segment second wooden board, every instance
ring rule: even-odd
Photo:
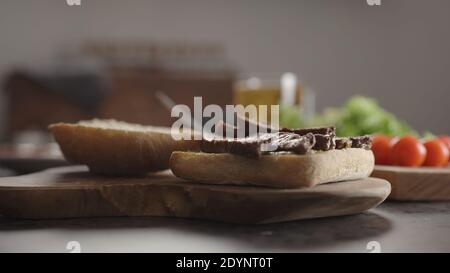
[[[392,191],[388,199],[392,200],[407,201],[450,201],[450,168],[428,168],[424,167],[416,168],[389,166],[376,166],[371,176],[373,177],[385,179],[391,183]]]

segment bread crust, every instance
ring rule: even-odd
[[[360,179],[370,175],[374,167],[374,156],[370,150],[354,148],[339,150],[332,150],[324,152],[316,152],[306,155],[284,154],[263,155],[260,159],[252,159],[241,156],[229,154],[213,154],[194,152],[174,152],[170,158],[170,168],[175,175],[181,178],[202,183],[252,185],[279,188],[288,188],[311,187],[319,184],[342,181]]]
[[[90,123],[70,124],[64,123],[54,124],[49,126],[66,159],[70,162],[78,164],[86,164],[92,172],[104,174],[117,175],[134,175],[163,170],[169,168],[169,160],[170,156],[173,151],[179,151],[198,150],[198,144],[193,141],[177,141],[172,138],[170,132],[170,128],[160,127],[141,126],[111,121],[97,121]]]

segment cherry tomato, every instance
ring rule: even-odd
[[[380,165],[387,165],[389,164],[389,160],[391,148],[391,138],[383,135],[377,135],[373,137],[372,150],[374,154],[375,160],[375,164]]]
[[[401,139],[401,137],[395,136],[396,137],[392,137],[390,141],[390,151],[388,159],[388,164],[386,165],[395,165],[394,160],[392,155],[393,151],[393,148],[396,143]]]
[[[409,135],[402,137],[397,141],[393,145],[390,156],[390,161],[393,165],[413,167],[417,167],[422,165],[425,161],[426,157],[426,149],[423,144],[419,142],[419,141],[416,137]]]
[[[450,136],[441,136],[437,138],[439,138],[439,139],[445,143],[450,152]],[[449,160],[450,162],[450,157]]]
[[[402,138],[400,137],[399,137],[395,136],[397,137],[392,137],[391,140],[390,145],[391,143],[391,147],[392,147]]]
[[[449,150],[444,142],[439,139],[435,139],[424,142],[424,145],[427,151],[427,154],[426,159],[424,165],[427,166],[438,167],[447,165],[449,158],[450,154]]]

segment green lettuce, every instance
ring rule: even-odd
[[[280,127],[299,127],[328,126],[336,126],[338,136],[352,136],[374,134],[379,133],[391,136],[401,136],[407,134],[418,134],[414,130],[403,121],[398,119],[396,116],[380,107],[376,100],[372,98],[361,96],[353,96],[341,107],[334,107],[326,108],[321,114],[317,114],[311,121],[306,122],[302,117],[299,109],[287,107],[280,107]]]

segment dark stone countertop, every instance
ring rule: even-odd
[[[66,246],[69,241],[79,241],[82,252],[369,252],[367,244],[373,241],[381,247],[381,252],[450,252],[450,203],[410,203],[386,202],[379,207],[358,215],[309,220],[257,226],[237,225],[181,219],[157,218],[108,218],[31,221],[0,218],[0,252],[68,252]]]

